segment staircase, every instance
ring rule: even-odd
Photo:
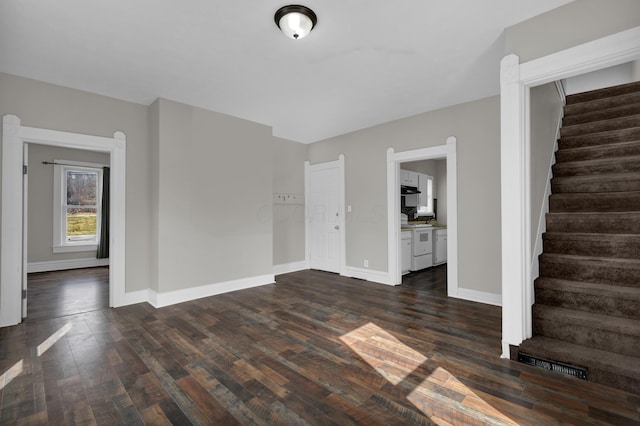
[[[549,212],[546,217],[547,232],[543,235],[544,249],[540,257],[540,275],[535,282],[535,303],[533,307],[533,337],[523,342],[519,348],[519,353],[588,369],[588,380],[640,395],[640,82],[568,96],[553,174]]]

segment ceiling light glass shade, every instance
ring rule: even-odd
[[[275,22],[285,35],[293,39],[300,39],[306,36],[313,29],[317,22],[317,18],[314,12],[310,9],[304,6],[298,5],[290,5],[280,8],[275,15]]]

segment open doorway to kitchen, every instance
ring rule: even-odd
[[[396,153],[391,147],[387,152],[387,176],[388,238],[389,267],[390,281],[394,284],[401,284],[402,280],[401,213],[400,209],[401,197],[401,175],[400,170],[402,164],[428,160],[441,160],[445,161],[447,187],[446,188],[447,234],[447,265],[446,269],[447,283],[447,294],[456,298],[458,291],[457,232],[457,180],[456,137],[448,137],[445,145],[443,145]]]

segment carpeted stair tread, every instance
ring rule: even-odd
[[[584,345],[617,353],[632,356],[640,353],[640,320],[617,317],[553,306],[534,304],[533,309],[533,315],[534,335],[542,335],[560,340],[564,340],[575,344]]]
[[[640,259],[640,235],[636,234],[620,234],[586,233],[552,232],[545,232],[543,235],[544,253],[548,253],[565,254],[583,256],[590,256],[595,253],[600,257],[616,257],[623,258]]]
[[[632,103],[627,105],[618,105],[604,109],[593,110],[577,114],[565,115],[562,122],[563,126],[569,126],[594,122],[640,114],[640,102],[636,103]]]
[[[567,137],[568,136],[562,137],[558,140],[559,149],[564,149],[591,146],[595,146],[636,140],[640,140],[640,127],[632,127],[634,128],[619,129],[575,136]]]
[[[540,262],[540,277],[545,277],[594,283],[634,287],[640,287],[640,259],[613,258],[575,255],[551,253],[544,253],[539,256]]]
[[[558,177],[552,177],[551,182],[552,191],[554,194],[561,193],[578,193],[585,192],[589,193],[598,192],[617,192],[640,191],[640,173],[613,173],[611,174],[589,175]]]
[[[640,103],[640,91],[636,92],[627,93],[615,96],[611,96],[577,103],[565,105],[564,112],[564,117],[568,117],[598,110],[604,110],[615,107],[637,103]]]
[[[640,211],[640,191],[630,191],[626,192],[619,192],[569,193],[551,194],[549,201],[549,210],[554,213],[567,212],[607,212],[616,211],[620,212],[625,211]]]
[[[571,365],[588,368],[588,381],[599,383],[629,392],[640,393],[640,368],[636,367],[640,364],[640,358],[632,356],[627,356],[574,344],[542,336],[534,336],[533,338],[523,341],[519,347],[519,351],[530,355]]]
[[[589,312],[598,312],[617,317],[640,320],[640,287],[615,286],[607,284],[591,283],[543,277],[538,277],[535,282],[535,303],[539,304]]]
[[[640,91],[640,82],[630,82],[632,83],[623,84],[605,88],[593,90],[575,94],[569,95],[566,98],[566,104],[569,105],[611,97],[638,92]]]
[[[640,156],[625,156],[627,157],[593,159],[576,161],[558,162],[552,167],[554,177],[578,176],[583,175],[606,174],[631,173],[640,173]]]
[[[546,229],[550,232],[590,233],[627,234],[640,233],[640,211],[632,211],[628,212],[611,212],[604,214],[593,212],[552,212],[546,214]]]
[[[621,129],[640,127],[640,114],[636,114],[634,115],[617,118],[569,126],[563,126],[560,131],[561,137],[566,137],[589,134],[607,131],[617,131]]]
[[[640,155],[640,140],[629,141],[606,144],[602,145],[586,146],[574,148],[559,149],[555,154],[557,163],[572,161],[593,160],[597,159],[622,157],[629,156],[635,156]]]

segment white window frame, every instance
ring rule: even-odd
[[[425,216],[434,215],[433,202],[433,176],[421,174],[426,177],[427,181],[427,205],[420,205],[420,202],[417,208],[417,212],[418,216]]]
[[[101,221],[103,166],[105,166],[101,164],[62,160],[54,160],[54,175],[53,238],[53,242],[52,249],[54,253],[82,252],[89,251],[96,251],[100,237]],[[66,220],[66,173],[71,170],[97,172],[97,176],[96,207],[97,211],[96,222],[96,236],[95,240],[89,240],[69,241],[66,234],[67,225]]]

